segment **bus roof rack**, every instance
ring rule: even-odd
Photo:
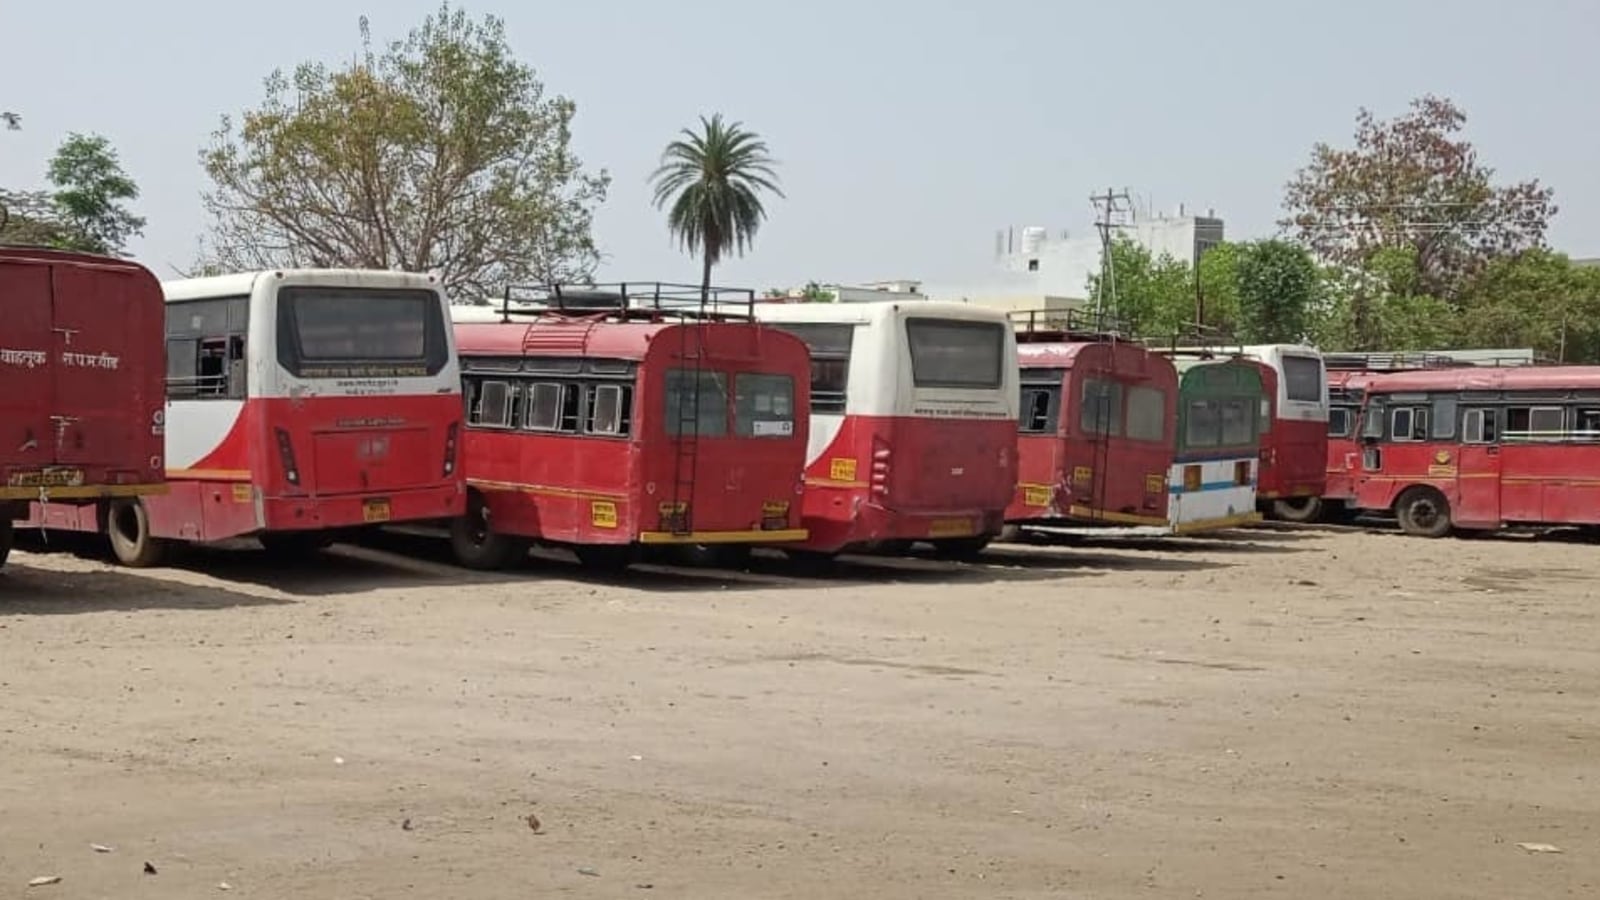
[[[1128,322],[1104,311],[1081,308],[1069,308],[1064,310],[1052,309],[1017,310],[1008,313],[1016,333],[1018,343],[1082,342],[1131,341],[1131,329]]]
[[[702,286],[661,282],[617,282],[613,283],[554,283],[539,285],[506,285],[501,304],[502,321],[510,322],[513,316],[566,316],[656,322],[670,320],[753,321],[756,292],[750,289]]]
[[[1460,367],[1473,365],[1473,363],[1456,359],[1448,355],[1413,351],[1391,352],[1340,352],[1324,354],[1324,365],[1328,371],[1400,371]]]
[[[1198,357],[1203,359],[1221,356],[1244,356],[1244,345],[1232,333],[1220,327],[1195,323],[1187,323],[1164,340],[1150,339],[1145,342],[1168,356]]]

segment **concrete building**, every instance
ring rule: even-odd
[[[1031,275],[1036,279],[1041,293],[1081,298],[1087,295],[1089,278],[1101,272],[1102,242],[1098,230],[1092,227],[1076,235],[1063,230],[1053,237],[1041,226],[1002,229],[996,236],[996,259],[1000,270]],[[1129,239],[1158,257],[1165,255],[1194,266],[1203,252],[1226,239],[1224,222],[1211,211],[1204,216],[1190,216],[1181,206],[1174,215],[1137,217],[1126,223],[1113,226],[1114,235]]]

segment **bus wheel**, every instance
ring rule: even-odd
[[[978,537],[940,540],[931,542],[936,558],[944,560],[973,560],[977,558],[992,540],[992,536],[980,536]]]
[[[15,535],[14,523],[10,519],[0,520],[0,567],[5,564],[14,545]]]
[[[151,534],[148,512],[138,500],[116,500],[111,504],[107,518],[107,529],[113,554],[120,563],[131,568],[146,568],[158,565],[166,556],[167,542]]]
[[[1285,521],[1297,523],[1308,523],[1318,520],[1323,512],[1323,504],[1320,497],[1303,497],[1292,499],[1274,501],[1271,510],[1273,517]]]
[[[599,571],[621,571],[633,563],[635,555],[634,548],[631,544],[587,544],[570,547],[583,567]]]
[[[486,571],[506,568],[528,552],[528,543],[514,537],[495,532],[489,524],[489,509],[478,494],[469,495],[466,514],[451,521],[450,542],[455,560],[465,568]]]
[[[326,549],[334,543],[332,534],[320,531],[293,531],[291,532],[271,532],[258,535],[258,541],[270,556],[287,560],[302,559]]]
[[[1405,533],[1423,537],[1436,538],[1446,536],[1452,528],[1451,512],[1447,499],[1436,489],[1428,487],[1416,487],[1405,492],[1395,504],[1395,512],[1401,528]]]

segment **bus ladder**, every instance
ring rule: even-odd
[[[700,413],[701,378],[704,370],[704,320],[691,327],[687,323],[680,328],[679,358],[681,362],[693,364],[680,369],[688,375],[689,384],[680,388],[678,398],[674,474],[670,511],[666,518],[672,533],[679,536],[692,535],[693,500],[697,474]]]

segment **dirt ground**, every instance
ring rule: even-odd
[[[465,573],[443,563],[442,548],[410,537],[381,550],[341,547],[304,569],[283,569],[250,552],[204,551],[175,568],[136,573],[65,554],[16,553],[0,581],[0,897],[632,897],[1535,898],[1600,896],[1600,634],[1594,545],[1522,538],[1431,541],[1374,533],[1256,529],[1208,539],[995,547],[980,564],[854,559],[815,575],[763,559],[747,574],[657,568],[601,579],[553,556],[503,576]]]

